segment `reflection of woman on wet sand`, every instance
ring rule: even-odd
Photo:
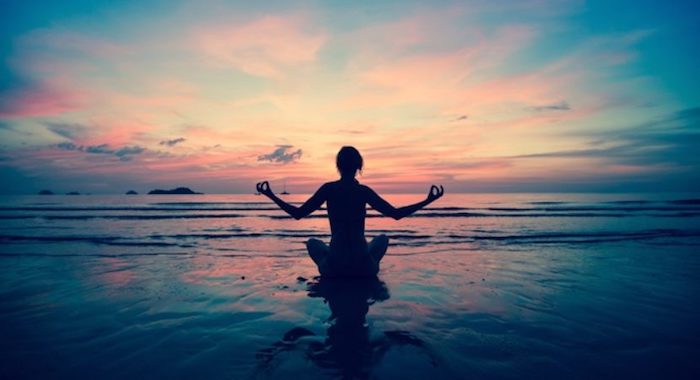
[[[284,361],[286,352],[303,352],[305,357],[319,367],[337,372],[343,379],[367,379],[392,347],[412,347],[418,350],[419,357],[427,358],[427,363],[432,369],[438,365],[437,357],[425,346],[424,342],[407,331],[397,330],[389,330],[372,337],[366,319],[371,304],[389,299],[389,292],[385,284],[374,276],[369,279],[329,279],[321,277],[319,281],[310,284],[308,288],[308,296],[323,298],[327,303],[331,312],[329,319],[331,324],[327,331],[327,336],[323,341],[314,333],[306,328],[296,327],[284,334],[282,340],[265,349],[258,351],[257,356],[260,363],[260,374],[274,375],[274,369]]]
[[[429,193],[425,200],[405,207],[396,208],[382,198],[368,186],[362,185],[355,179],[357,172],[362,170],[363,160],[359,152],[353,147],[345,146],[337,154],[336,164],[341,176],[340,180],[326,183],[320,187],[312,197],[299,207],[288,204],[275,195],[266,181],[257,184],[257,191],[265,195],[275,202],[281,209],[296,219],[301,219],[321,207],[326,201],[331,230],[331,238],[330,247],[318,239],[308,239],[307,246],[309,254],[317,265],[321,274],[328,276],[369,276],[376,275],[379,270],[379,263],[388,248],[388,238],[384,235],[377,236],[367,245],[364,234],[366,210],[367,204],[384,215],[391,217],[397,220],[416,212],[442,196],[444,192],[442,186],[431,186]]]

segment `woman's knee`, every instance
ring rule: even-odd
[[[382,234],[375,237],[372,242],[373,244],[371,245],[378,247],[383,247],[388,246],[389,240],[389,239],[386,235]]]
[[[311,238],[307,240],[306,243],[307,248],[316,247],[320,245],[324,245],[324,243],[320,240],[315,238]]]
[[[312,238],[307,240],[306,244],[307,250],[308,251],[310,255],[314,256],[316,255],[320,255],[328,252],[328,246],[322,241],[318,239]]]
[[[369,251],[370,255],[373,259],[377,266],[382,259],[386,252],[388,248],[389,238],[385,235],[379,235],[373,239],[369,246]]]

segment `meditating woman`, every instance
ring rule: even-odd
[[[336,165],[341,177],[339,180],[322,185],[302,206],[298,207],[288,204],[273,193],[267,181],[256,184],[257,191],[273,200],[281,209],[297,220],[303,218],[319,208],[326,202],[331,231],[330,247],[319,239],[309,239],[306,244],[309,254],[318,267],[321,276],[375,276],[379,271],[379,264],[388,247],[388,238],[384,235],[377,236],[368,244],[365,238],[365,221],[367,204],[382,214],[398,220],[411,214],[433,202],[444,194],[444,187],[432,185],[425,200],[405,207],[396,208],[382,198],[369,187],[361,184],[355,178],[356,174],[362,170],[363,160],[358,150],[353,147],[345,146],[337,154]]]

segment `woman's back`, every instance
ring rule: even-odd
[[[342,179],[324,185],[331,232],[331,252],[344,255],[365,253],[367,249],[364,232],[366,212],[366,187],[353,180]]]

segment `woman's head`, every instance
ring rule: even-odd
[[[358,150],[351,146],[345,146],[340,149],[337,155],[336,161],[336,165],[338,170],[343,177],[349,176],[354,177],[357,171],[362,171],[363,163],[363,159]]]

